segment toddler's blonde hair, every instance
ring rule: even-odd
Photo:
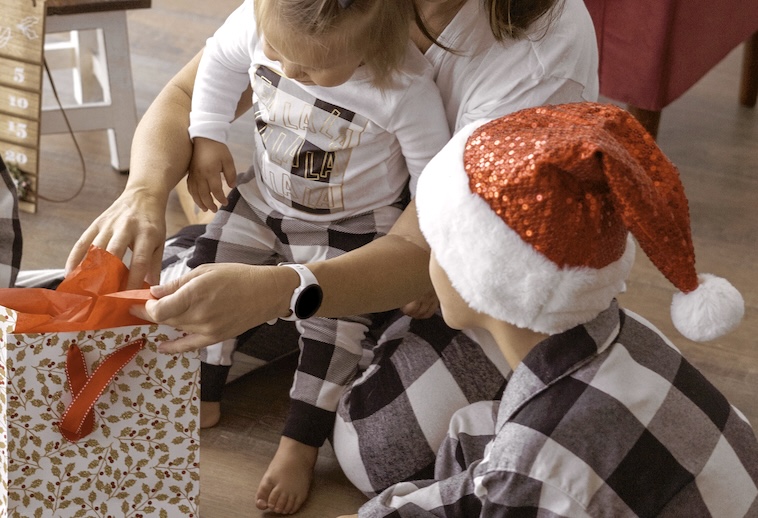
[[[282,27],[297,36],[283,42],[288,48],[276,49],[287,54],[293,48],[299,53],[307,51],[307,46],[316,46],[322,49],[334,46],[345,49],[356,48],[363,52],[364,64],[371,71],[374,85],[380,88],[389,87],[392,83],[392,75],[402,64],[410,36],[410,25],[414,19],[414,8],[412,0],[356,0],[347,8],[340,7],[337,0],[255,0],[255,11],[258,28],[265,38],[266,31],[272,26]]]

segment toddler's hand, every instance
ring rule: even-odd
[[[217,207],[214,197],[219,203],[221,207],[229,203],[221,179],[222,174],[226,184],[231,188],[236,185],[236,172],[232,155],[225,144],[212,140],[200,137],[196,137],[193,141],[193,153],[188,173],[187,182],[188,190],[197,206],[204,211],[210,210],[216,213]]]

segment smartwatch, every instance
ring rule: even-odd
[[[308,319],[314,315],[320,307],[323,299],[323,292],[316,278],[313,274],[304,264],[280,263],[279,266],[283,266],[291,268],[298,274],[300,281],[299,286],[294,291],[290,303],[290,315],[283,317],[279,317],[283,320],[292,321]]]

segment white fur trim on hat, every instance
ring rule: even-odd
[[[463,156],[467,139],[483,122],[478,121],[463,127],[426,167],[419,180],[416,201],[420,227],[438,262],[450,279],[453,286],[473,309],[521,327],[548,334],[559,333],[588,321],[607,308],[613,298],[623,291],[634,261],[635,245],[631,235],[627,240],[626,250],[620,259],[600,269],[581,267],[560,267],[538,252],[505,224],[484,200],[470,190],[468,177],[463,166]]]
[[[694,341],[708,341],[725,334],[737,327],[744,315],[744,301],[738,290],[725,279],[709,274],[698,274],[699,287],[690,293],[679,292],[674,295],[671,307],[671,318],[678,331],[686,337]]]

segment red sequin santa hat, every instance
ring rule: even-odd
[[[427,166],[418,183],[416,200],[421,230],[453,286],[473,309],[521,327],[549,334],[562,332],[596,317],[624,288],[634,260],[634,237],[656,267],[680,292],[675,294],[671,310],[673,323],[684,336],[697,341],[711,340],[735,328],[744,315],[744,302],[738,291],[724,279],[696,272],[687,201],[677,170],[635,118],[617,106],[593,103],[579,103],[526,109],[486,123],[474,123],[462,129]]]

